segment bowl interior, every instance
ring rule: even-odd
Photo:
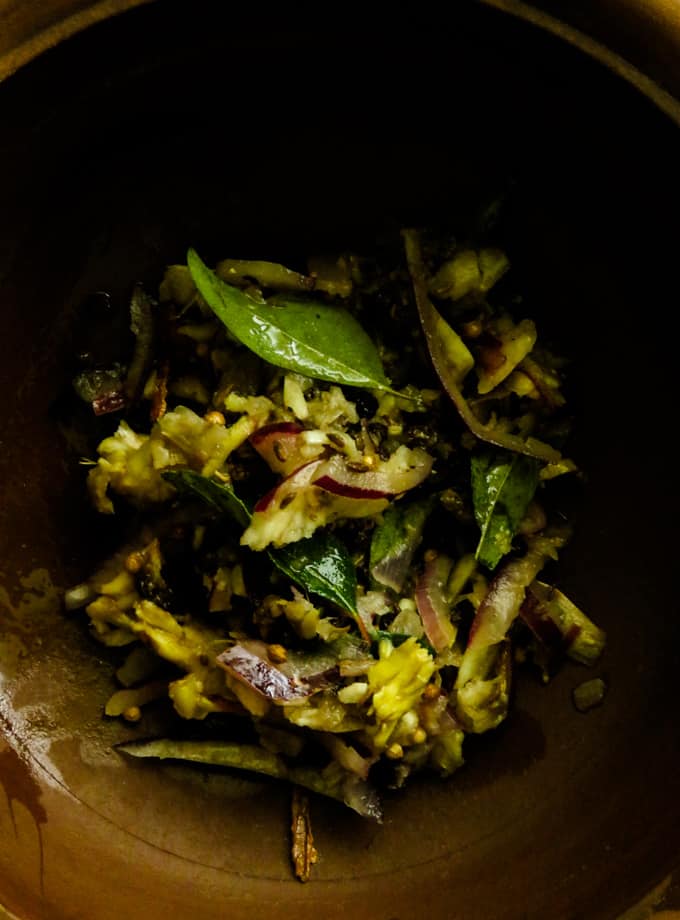
[[[16,835],[0,842],[0,901],[25,916],[99,917],[248,916],[409,917],[426,908],[434,918],[614,917],[672,869],[680,851],[680,755],[673,707],[680,621],[670,579],[678,496],[671,457],[675,395],[676,295],[678,129],[615,77],[557,40],[478,4],[464,4],[437,26],[395,19],[388,30],[341,24],[334,31],[279,15],[265,21],[221,11],[216,4],[163,2],[123,15],[64,43],[0,87],[2,121],[0,209],[1,385],[0,528],[3,616],[0,628],[0,773]],[[469,747],[467,767],[448,782],[421,778],[389,801],[381,828],[315,800],[313,819],[321,860],[308,887],[291,881],[287,851],[287,796],[273,783],[208,771],[122,762],[110,744],[145,731],[102,720],[102,704],[113,685],[112,659],[93,644],[77,617],[62,614],[58,591],[86,574],[111,541],[86,505],[77,442],[65,437],[57,407],[68,378],[82,302],[102,289],[122,308],[134,280],[156,283],[165,264],[182,260],[190,244],[213,260],[228,255],[291,261],[332,247],[363,249],[406,224],[441,222],[466,227],[481,205],[504,192],[508,199],[500,231],[527,308],[571,361],[576,432],[572,448],[586,481],[566,497],[577,531],[559,569],[560,585],[609,633],[607,652],[595,672],[610,684],[605,705],[585,716],[573,711],[569,693],[591,673],[567,664],[547,688],[531,672],[518,677],[512,714],[502,728]]]

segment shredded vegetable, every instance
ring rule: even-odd
[[[83,609],[95,640],[119,649],[118,689],[103,706],[106,715],[126,719],[133,736],[118,749],[125,756],[181,760],[261,773],[337,800],[365,817],[381,821],[380,788],[401,786],[417,770],[448,776],[462,766],[466,735],[492,730],[508,715],[515,661],[530,662],[544,674],[566,656],[592,666],[602,653],[606,636],[550,579],[571,531],[550,503],[554,479],[577,470],[564,452],[566,421],[562,363],[543,343],[539,320],[520,314],[506,285],[513,276],[507,254],[408,229],[394,245],[369,258],[345,254],[291,270],[277,263],[227,258],[214,271],[191,249],[187,265],[169,266],[157,298],[135,285],[129,326],[136,340],[113,366],[81,369],[73,385],[100,427],[86,482],[96,510],[129,522],[126,544],[66,595],[67,610]],[[307,881],[316,858],[308,800],[297,790],[292,813],[293,857],[297,877]],[[184,732],[145,737],[145,708],[170,706]],[[185,728],[200,722],[203,730],[193,739]]]

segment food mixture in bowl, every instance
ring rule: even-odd
[[[369,818],[381,820],[380,788],[400,788],[414,771],[429,770],[446,777],[462,766],[466,735],[491,731],[507,716],[514,665],[526,661],[546,679],[565,655],[586,665],[598,660],[605,635],[542,571],[558,557],[570,534],[554,481],[579,474],[565,452],[570,412],[562,391],[565,362],[544,343],[513,286],[504,251],[431,231],[405,230],[368,257],[350,254],[310,259],[303,274],[269,261],[224,260],[212,272],[192,249],[185,265],[169,266],[155,298],[137,284],[130,303],[131,352],[108,364],[89,352],[73,384],[98,424],[113,422],[90,464],[87,483],[96,510],[125,519],[125,543],[88,580],[67,592],[68,609],[85,608],[94,638],[120,649],[119,690],[106,702],[105,713],[138,724],[144,706],[168,697],[178,718],[171,737],[139,737],[118,747],[126,756],[177,759],[252,771],[293,783],[293,857],[297,876],[307,880],[315,856],[304,789],[330,796]],[[586,709],[601,699],[602,683],[590,680],[579,692],[578,705]]]

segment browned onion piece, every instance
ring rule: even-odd
[[[307,683],[285,674],[266,658],[266,646],[262,643],[248,643],[249,648],[244,644],[237,644],[217,656],[217,663],[236,679],[272,702],[280,704],[299,701],[309,696],[313,691]],[[258,654],[260,649],[254,649],[255,645],[262,647],[263,653]]]
[[[269,658],[267,644],[259,640],[243,640],[218,656],[217,663],[229,672],[232,676],[275,703],[282,703],[299,700],[325,689],[338,685],[341,681],[339,667],[339,655],[347,652],[346,643],[328,643],[320,650],[290,651],[285,661],[274,663]]]

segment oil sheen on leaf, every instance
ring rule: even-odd
[[[281,571],[309,591],[329,600],[345,610],[355,613],[357,584],[355,566],[346,548],[339,539],[330,533],[320,532],[307,539],[269,551],[270,558]]]
[[[510,551],[513,538],[535,492],[538,482],[539,463],[531,457],[500,451],[487,451],[474,454],[471,461],[472,491],[475,518],[481,530],[481,535],[475,557],[490,570],[494,569],[502,557]]]
[[[376,347],[354,317],[346,309],[324,303],[279,295],[274,304],[258,300],[245,292],[224,282],[204,264],[193,248],[188,254],[188,265],[196,287],[215,314],[238,340],[261,358],[273,365],[325,381],[374,389],[390,390]]]
[[[355,566],[344,544],[332,534],[321,531],[309,538],[278,548],[273,548],[268,551],[269,558],[279,570],[302,588],[323,598],[354,614],[356,613],[356,597],[357,583]],[[251,513],[247,506],[228,485],[220,483],[189,470],[164,471],[163,478],[170,483],[180,492],[200,499],[220,514],[226,514],[245,528],[250,521]]]

